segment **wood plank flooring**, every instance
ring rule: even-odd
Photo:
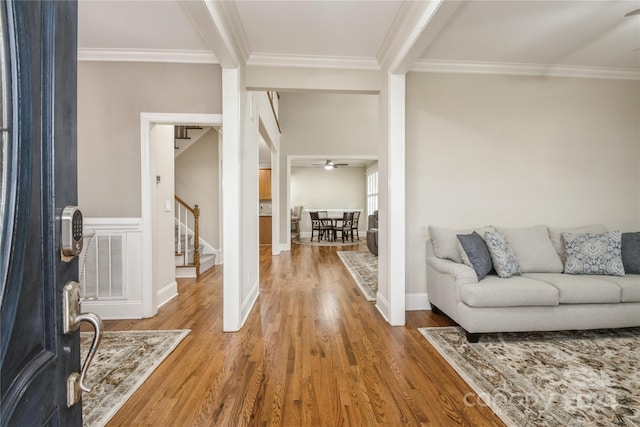
[[[427,311],[407,312],[407,326],[389,327],[371,301],[367,303],[336,254],[336,247],[293,246],[292,250],[272,258],[270,245],[260,247],[260,297],[242,330],[237,333],[222,333],[222,266],[216,266],[196,280],[179,280],[179,296],[161,308],[155,318],[133,321],[106,321],[106,330],[185,329],[193,330],[172,354],[165,360],[113,418],[107,426],[404,426],[424,425],[435,426],[504,426],[487,406],[465,406],[463,398],[471,389],[417,331],[417,327],[451,325],[450,319]],[[356,246],[339,250],[357,250]]]

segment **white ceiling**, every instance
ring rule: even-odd
[[[640,0],[633,0],[501,1],[462,1],[453,16],[448,18],[442,29],[430,30],[428,25],[425,32],[432,40],[416,63],[417,69],[445,64],[449,69],[477,64],[531,64],[542,67],[554,66],[593,67],[620,70],[640,70],[640,15],[624,17],[625,13],[640,7]],[[248,62],[255,65],[267,60],[272,64],[290,65],[302,58],[330,61],[334,66],[337,60],[361,61],[364,69],[378,63],[381,49],[403,27],[397,24],[412,10],[406,2],[367,0],[335,1],[262,1],[228,0],[224,5],[235,16],[249,55]],[[207,62],[216,60],[182,3],[172,0],[119,1],[115,0],[79,0],[79,58],[84,59],[107,51],[112,59],[119,54],[131,61],[139,52],[140,59],[151,53],[181,52],[202,53]]]
[[[528,63],[532,64],[640,69],[640,52],[636,49],[640,47],[640,16],[624,17],[625,13],[640,7],[640,1],[557,1],[489,1],[467,2],[458,9],[456,15],[448,22],[439,38],[423,53],[421,59],[429,60],[505,63]]]

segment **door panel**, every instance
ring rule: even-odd
[[[11,99],[11,112],[3,126],[8,146],[4,152],[8,167],[2,171],[8,178],[3,182],[2,249],[1,342],[0,355],[1,369],[0,388],[2,400],[1,426],[43,425],[78,426],[82,424],[81,404],[67,407],[66,379],[72,372],[80,370],[78,332],[62,334],[62,289],[68,281],[78,280],[77,258],[62,262],[60,252],[60,215],[64,206],[77,204],[76,145],[76,96],[77,4],[67,1],[3,1],[1,5],[6,18],[2,33],[7,47],[8,87],[2,96]]]

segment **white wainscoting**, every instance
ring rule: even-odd
[[[83,288],[83,297],[92,299],[82,302],[82,310],[96,313],[103,319],[138,319],[143,317],[142,290],[142,253],[141,218],[84,218],[84,247],[79,259],[80,281]]]

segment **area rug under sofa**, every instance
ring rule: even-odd
[[[514,333],[485,334],[479,343],[472,344],[467,341],[463,330],[458,327],[420,328],[420,332],[471,387],[476,392],[461,396],[461,404],[469,406],[487,405],[509,426],[640,426],[640,328],[581,331]]]

